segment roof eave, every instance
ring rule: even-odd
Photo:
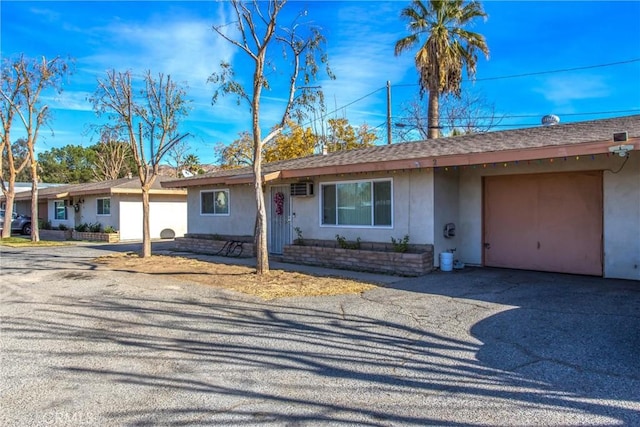
[[[254,177],[253,173],[246,173],[238,175],[229,175],[223,176],[202,178],[184,179],[173,181],[162,182],[161,185],[166,188],[189,187],[216,185],[237,185],[253,183],[254,181]],[[275,171],[263,174],[263,182],[273,181],[282,177],[283,171]]]
[[[313,176],[330,175],[349,173],[372,172],[455,166],[460,166],[495,163],[506,162],[536,160],[540,159],[590,155],[609,153],[609,147],[616,145],[609,141],[599,141],[586,143],[539,147],[519,149],[437,156],[418,157],[414,158],[343,165],[326,166],[282,171],[282,178],[309,178]],[[640,150],[640,138],[632,138],[625,143],[633,146],[634,151]]]
[[[155,195],[153,194],[168,195],[187,195],[187,189],[181,189],[177,188],[175,189],[150,189],[148,194]],[[137,195],[142,194],[142,190],[138,188],[112,188],[110,194],[115,195]]]
[[[601,140],[581,143],[553,145],[505,150],[433,156],[422,156],[410,158],[393,160],[383,160],[371,162],[321,166],[278,171],[264,176],[264,182],[276,179],[307,178],[318,176],[348,173],[373,172],[440,167],[473,165],[506,162],[522,161],[592,155],[609,153],[609,148],[615,145],[611,140]],[[253,182],[253,175],[244,173],[240,175],[215,176],[204,178],[196,178],[162,183],[163,187],[171,187],[171,184],[183,187],[214,185],[229,185],[244,184]],[[636,137],[626,141],[626,145],[632,145],[634,151],[640,150],[640,138]]]

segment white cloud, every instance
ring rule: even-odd
[[[362,98],[351,106],[347,107],[344,112],[354,125],[365,121],[374,126],[386,112],[386,91],[381,90],[372,95],[369,94],[385,86],[387,81],[396,82],[402,81],[407,73],[413,71],[413,58],[410,52],[399,57],[394,57],[393,50],[396,41],[404,35],[398,18],[396,5],[388,3],[377,3],[372,7],[371,2],[349,4],[339,11],[339,20],[334,27],[339,29],[339,33],[329,35],[329,61],[337,79],[333,80],[326,79],[321,82],[330,111]]]
[[[154,16],[144,21],[126,21],[122,19],[116,19],[104,26],[78,30],[85,34],[93,47],[91,53],[78,59],[78,67],[100,77],[109,69],[120,71],[130,70],[140,74],[147,70],[158,73],[170,74],[175,81],[188,83],[198,97],[202,96],[204,91],[212,92],[211,87],[206,84],[207,79],[218,66],[221,60],[232,61],[235,50],[229,43],[216,36],[211,28],[214,22],[227,20],[224,9],[220,6],[215,17],[193,17],[182,11],[168,10],[165,15]]]
[[[611,90],[604,77],[597,75],[574,76],[553,76],[544,80],[542,85],[534,87],[532,91],[542,94],[545,99],[553,103],[557,106],[565,106],[573,103],[571,102],[591,99],[604,98],[610,95]]]
[[[228,42],[217,36],[212,29],[212,25],[217,22],[229,22],[221,3],[217,10],[217,16],[207,17],[195,17],[185,14],[184,10],[175,10],[173,15],[155,16],[143,21],[116,20],[104,26],[87,28],[73,27],[79,36],[87,37],[89,47],[88,54],[77,59],[77,78],[84,76],[83,87],[89,91],[64,92],[62,96],[55,99],[57,107],[75,110],[91,110],[91,104],[85,99],[95,91],[97,78],[105,78],[107,70],[125,71],[130,70],[136,74],[141,75],[147,70],[157,73],[169,74],[176,83],[187,85],[187,96],[191,101],[192,110],[189,117],[195,117],[201,121],[206,120],[213,127],[236,119],[238,106],[233,96],[221,97],[215,106],[211,106],[211,100],[215,87],[207,82],[208,77],[216,70],[221,61],[232,62],[236,49]]]
[[[92,107],[88,99],[91,95],[91,93],[83,91],[65,91],[60,94],[55,95],[43,96],[41,100],[52,108],[59,109],[77,111],[93,111]]]
[[[60,13],[54,10],[47,8],[32,7],[29,11],[33,14],[38,16],[43,17],[47,20],[52,22],[59,21],[61,17]]]

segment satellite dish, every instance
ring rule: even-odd
[[[180,172],[182,172],[183,177],[187,178],[189,177],[193,177],[194,175],[194,174],[187,170],[184,169]]]
[[[543,126],[552,126],[557,124],[560,122],[560,118],[556,115],[551,114],[543,116],[541,122]]]

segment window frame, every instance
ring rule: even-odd
[[[68,218],[67,208],[67,204],[66,200],[54,200],[54,220],[63,221],[67,220]],[[63,218],[59,218],[58,215],[59,204],[62,204],[62,212],[64,212]]]
[[[230,216],[231,211],[230,206],[230,192],[228,188],[223,188],[221,189],[216,189],[200,190],[199,194],[200,216],[214,216],[218,217],[225,216]],[[215,213],[216,207],[215,201],[216,197],[216,193],[222,192],[226,194],[227,202],[227,213]],[[203,212],[203,202],[202,197],[203,193],[213,193],[213,201],[214,199],[213,208],[213,212],[209,213]]]
[[[319,183],[319,210],[319,227],[349,228],[366,229],[394,229],[394,181],[392,177],[387,178],[382,178],[359,180],[328,181]],[[358,225],[338,224],[338,214],[337,197],[338,191],[337,186],[341,184],[358,184],[361,183],[371,183],[371,221],[370,225]],[[391,221],[390,225],[375,225],[375,209],[373,197],[374,197],[374,182],[390,182],[390,197],[391,209],[390,213]],[[327,224],[323,223],[324,205],[324,186],[335,185],[336,203],[336,224]]]
[[[111,216],[111,206],[110,202],[111,198],[109,197],[105,197],[101,198],[97,198],[96,201],[96,215],[99,216]],[[104,213],[104,204],[103,207],[103,213],[99,213],[100,209],[99,210],[100,205],[100,201],[104,201],[105,200],[109,200],[109,211],[108,213]]]

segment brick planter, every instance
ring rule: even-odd
[[[120,241],[120,237],[119,232],[113,233],[87,232],[80,232],[73,230],[72,234],[72,238],[75,240],[101,241],[111,243],[115,243]]]
[[[72,230],[50,230],[40,229],[39,232],[39,236],[41,240],[55,241],[59,241],[70,240],[72,237]]]
[[[238,241],[242,242],[242,252],[239,257],[246,258],[250,258],[255,256],[255,249],[252,237],[242,236],[224,236],[202,235],[187,235],[184,237],[176,237],[174,240],[176,250],[183,251],[216,255],[227,256],[237,256],[239,249],[233,250],[227,242],[234,241]],[[227,249],[231,249],[228,254]]]
[[[433,268],[433,245],[421,245],[421,250],[417,252],[407,252],[403,253],[390,251],[362,250],[346,249],[332,247],[288,245],[284,247],[283,256],[283,262],[298,263],[343,269],[410,276],[419,276],[431,272]]]

